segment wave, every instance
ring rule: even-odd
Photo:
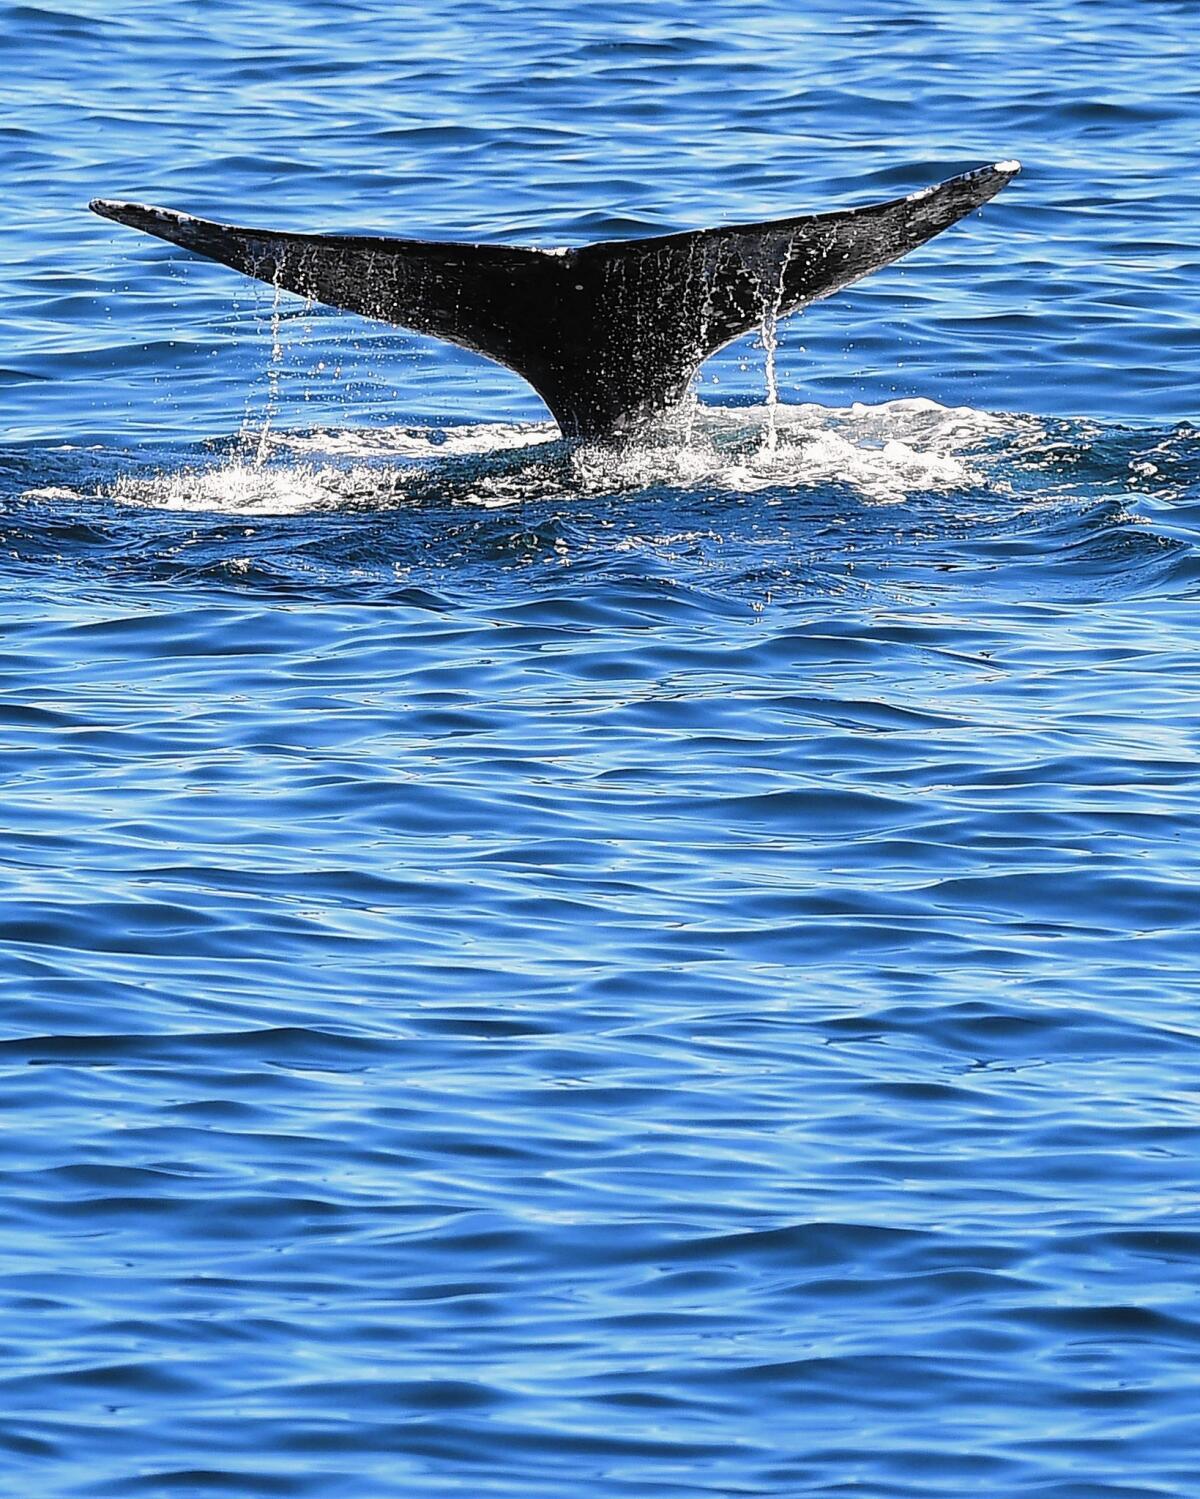
[[[848,597],[918,591],[933,602],[980,576],[995,599],[1080,599],[1200,588],[1200,441],[1189,423],[1153,430],[900,400],[873,406],[696,406],[646,439],[621,445],[565,443],[549,421],[282,431],[253,429],[186,449],[16,448],[0,451],[1,567],[32,570],[68,556],[82,568],[227,588],[391,599],[429,588],[444,602],[460,590],[507,588],[515,570],[540,597],[567,598],[595,584],[650,594],[653,615],[687,597],[703,608],[797,594]]]

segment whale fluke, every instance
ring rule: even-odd
[[[972,171],[898,199],[845,211],[550,251],[489,245],[355,236],[297,234],[224,225],[170,210],[132,203],[96,199],[92,210],[304,297],[448,340],[511,367],[538,391],[566,436],[607,436],[633,429],[680,402],[702,360],[730,341],[854,282],[921,245],[994,196],[1020,168],[1006,162]]]

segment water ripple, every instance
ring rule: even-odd
[[[0,5],[7,89],[0,106],[0,391],[0,660],[2,1099],[0,1142],[0,1465],[6,1493],[36,1496],[629,1496],[1192,1496],[1196,1487],[1195,1123],[1200,555],[1194,55],[1185,0],[789,7],[514,4],[123,6]],[[470,354],[269,293],[85,214],[89,197],[127,195],[250,223],[554,245],[780,215],[900,194],[1003,153],[1026,163],[1012,191],[927,249],[783,326],[774,411],[752,338],[710,360],[679,424],[626,449],[564,443],[527,387]]]

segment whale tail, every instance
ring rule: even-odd
[[[550,251],[488,245],[354,236],[296,234],[229,226],[152,206],[104,200],[91,203],[92,210],[309,299],[442,338],[512,367],[538,391],[566,436],[605,436],[632,429],[679,403],[703,359],[737,337],[840,289],[916,248],[994,196],[1019,169],[1014,161],[976,170],[895,200],[846,211]]]

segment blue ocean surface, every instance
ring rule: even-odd
[[[18,1499],[390,1499],[451,1494],[519,1499],[871,1498],[1192,1499],[1200,1490],[1200,356],[1200,14],[1191,0],[613,2],[43,0],[0,8],[0,1492]],[[1024,171],[984,212],[780,329],[778,410],[766,404],[762,339],[746,338],[705,365],[687,432],[619,448],[563,442],[535,394],[509,371],[427,338],[306,304],[87,213],[90,197],[129,198],[268,227],[560,246],[859,205],[1012,156]]]

